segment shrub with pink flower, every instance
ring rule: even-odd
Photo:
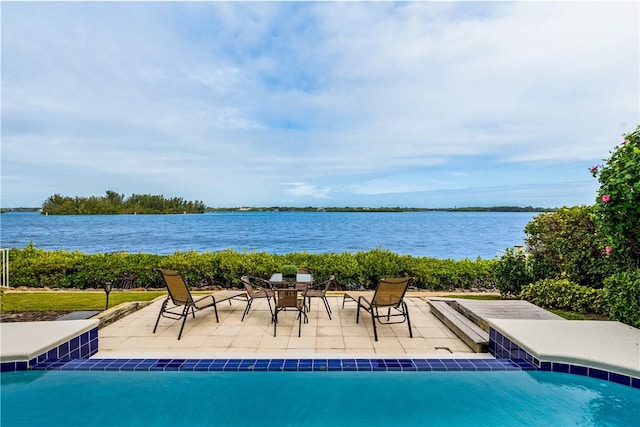
[[[636,126],[635,131],[623,136],[623,141],[610,152],[610,157],[601,165],[596,168],[592,167],[589,171],[598,179],[600,186],[597,195],[594,214],[594,221],[598,229],[607,237],[603,245],[608,245],[607,254],[611,254],[610,260],[618,265],[618,269],[623,270],[640,265],[640,188],[638,184],[640,180],[640,126]]]

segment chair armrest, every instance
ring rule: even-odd
[[[249,276],[250,281],[251,285],[257,288],[261,289],[265,289],[272,290],[273,288],[273,284],[268,280],[258,277],[253,276]]]

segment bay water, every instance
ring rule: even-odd
[[[36,213],[3,213],[0,217],[0,243],[2,247],[21,248],[32,242],[36,247],[48,250],[66,250],[87,253],[101,253],[116,252],[168,254],[179,251],[213,252],[228,249],[282,254],[295,252],[324,253],[354,252],[381,249],[404,255],[423,256],[444,259],[491,259],[506,248],[524,244],[524,228],[538,213],[520,212],[261,212],[222,212],[188,215],[95,215],[47,216]]]

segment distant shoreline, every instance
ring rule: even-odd
[[[429,208],[391,207],[379,207],[375,208],[369,207],[284,207],[275,206],[271,207],[259,207],[215,208],[207,207],[204,212],[538,212],[542,213],[547,212],[555,212],[558,208],[506,206],[480,207]],[[13,212],[38,212],[42,208],[20,207],[18,208],[4,208],[0,209],[0,213]],[[119,215],[125,213],[116,213],[113,215]],[[163,213],[158,213],[161,215],[167,215]]]

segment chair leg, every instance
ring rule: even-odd
[[[322,297],[323,303],[324,301],[325,308],[327,312],[329,318],[331,321],[331,314],[332,312],[330,306],[326,297]]]
[[[278,310],[276,306],[275,312],[276,313],[272,315],[272,321],[274,325],[274,337],[276,337],[277,320],[277,316]]]
[[[253,298],[247,300],[247,304],[244,311],[243,316],[241,320],[242,321],[243,321],[246,315],[249,311],[253,301]]]
[[[411,325],[410,321],[408,308],[405,302],[403,300],[403,304],[407,321],[408,325],[410,338],[413,338]]]
[[[273,310],[270,302],[271,298],[267,297],[268,307],[269,305],[270,312],[272,315],[272,322],[273,320],[274,312]],[[277,311],[275,296],[274,298],[274,307]]]
[[[153,331],[153,333],[156,333],[157,327],[159,323],[160,318],[165,309],[167,304],[169,300],[169,298],[166,298],[163,303],[160,311],[155,324]]]
[[[182,317],[183,319],[179,334],[178,339],[179,340],[180,340],[184,327],[186,320],[188,316],[189,310],[190,306],[189,308],[186,304],[182,315]],[[191,307],[192,309],[194,308],[192,307]]]
[[[219,323],[219,318],[217,310],[217,304],[215,302],[215,298],[214,300],[214,304],[213,304],[216,320],[217,323]]]
[[[376,325],[375,318],[378,315],[377,308],[371,307],[371,315],[374,333],[374,337],[375,341],[379,341],[378,340]],[[374,315],[374,309],[375,311],[375,317]]]

